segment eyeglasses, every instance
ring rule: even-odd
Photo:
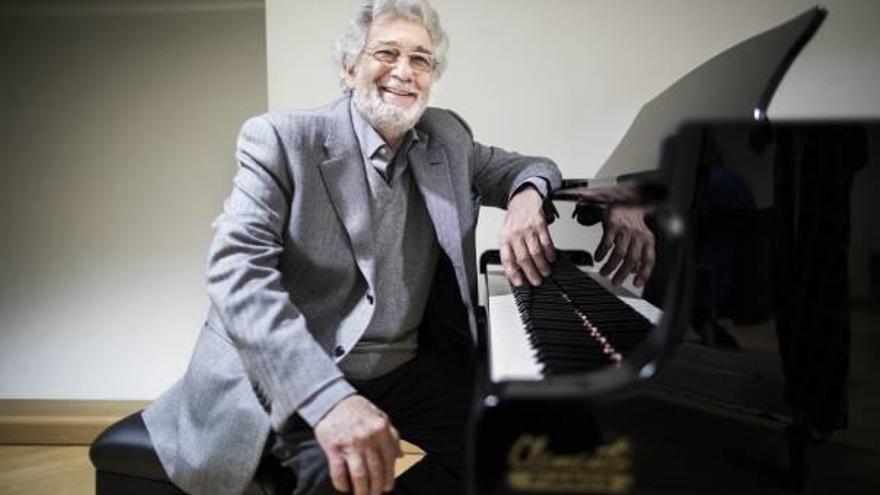
[[[391,47],[381,47],[371,50],[365,50],[366,53],[372,56],[375,60],[388,66],[394,66],[399,62],[402,55],[407,57],[411,68],[415,71],[423,73],[429,73],[433,72],[436,63],[433,55],[429,53],[416,51],[404,54],[399,49]]]

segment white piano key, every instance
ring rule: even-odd
[[[524,325],[521,320],[512,294],[490,296],[489,307],[489,346],[491,379],[495,383],[510,380],[541,380],[543,376],[540,365],[535,357],[535,353],[528,339]]]
[[[616,296],[622,301],[628,305],[640,314],[646,319],[656,326],[659,322],[662,316],[663,312],[662,310],[644,299],[635,297]]]

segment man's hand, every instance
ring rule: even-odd
[[[550,274],[550,265],[555,259],[555,250],[548,229],[542,206],[544,200],[534,187],[526,186],[515,193],[508,203],[507,212],[500,236],[500,257],[508,280],[516,287],[524,282],[523,275],[533,285],[540,285],[542,277]]]
[[[339,402],[315,426],[314,431],[316,439],[326,455],[330,474],[334,488],[341,492],[348,492],[353,489],[355,495],[376,495],[393,490],[395,459],[402,456],[398,432],[391,424],[386,414],[361,395],[352,395]]]
[[[637,288],[643,286],[651,274],[655,260],[655,240],[653,234],[644,222],[645,208],[637,206],[616,206],[611,208],[603,222],[603,235],[594,257],[598,263],[611,251],[611,255],[607,262],[601,267],[600,273],[607,277],[616,271],[611,282],[617,285],[621,284],[628,275],[636,273],[634,284]]]

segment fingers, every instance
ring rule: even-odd
[[[614,239],[617,233],[617,230],[611,227],[603,229],[603,234],[599,245],[595,253],[595,261],[599,262],[603,260],[614,244]]]
[[[540,285],[542,279],[542,275],[537,267],[531,251],[526,242],[521,238],[513,242],[513,249],[516,263],[518,267],[532,285]],[[544,263],[546,268],[546,261]],[[545,268],[549,272],[549,269]]]
[[[619,230],[614,239],[614,247],[609,258],[605,263],[600,270],[600,275],[607,277],[616,270],[625,257],[629,247],[630,239],[631,238],[629,232],[625,230]]]
[[[373,447],[364,449],[362,453],[352,452],[344,459],[354,490],[354,495],[379,495],[392,490],[394,482],[394,456],[390,454],[390,441],[387,455],[382,449]]]
[[[393,439],[395,450],[395,458],[399,458],[404,456],[404,452],[402,450],[400,440],[400,436],[398,431],[395,427],[391,426],[391,432]]]
[[[612,279],[612,283],[619,286],[625,279],[628,276],[639,266],[643,243],[642,239],[637,236],[632,236],[622,263],[615,273]]]
[[[400,449],[399,444],[399,439],[394,436],[394,431],[389,431],[386,440],[381,443],[378,451],[381,457],[382,464],[384,468],[383,477],[383,483],[378,487],[384,491],[389,491],[393,488],[394,480],[394,472],[395,460]]]
[[[369,491],[368,471],[362,455],[352,452],[345,459],[353,488],[354,495],[368,495]]]
[[[523,279],[519,269],[515,261],[515,257],[509,244],[503,242],[500,248],[500,256],[505,275],[512,285],[519,286],[523,284]]]
[[[544,224],[538,233],[538,239],[545,258],[547,262],[552,263],[556,261],[556,256],[555,247],[546,224]]]
[[[394,478],[394,460],[399,449],[399,437],[395,437],[395,430],[385,414],[381,412],[381,415],[375,418],[369,427],[368,442],[364,454],[369,474],[369,495],[378,495],[384,491],[389,491],[393,488]]]
[[[384,461],[379,449],[370,448],[366,450],[364,457],[366,460],[367,471],[369,476],[368,481],[369,495],[380,495],[386,486],[386,470]],[[391,470],[393,480],[393,466]]]
[[[540,285],[544,276],[548,276],[551,271],[550,263],[555,260],[556,253],[548,232],[537,235],[515,236],[502,243],[500,252],[502,265],[508,278],[515,287],[523,283],[523,275],[533,285]]]
[[[550,268],[548,260],[546,259],[544,249],[537,237],[533,236],[527,238],[525,241],[526,249],[531,261],[541,276],[546,276],[550,274]]]
[[[619,207],[611,209],[603,223],[603,235],[595,254],[596,261],[601,261],[610,253],[608,259],[599,271],[602,275],[608,277],[613,273],[612,283],[619,286],[631,274],[635,274],[633,282],[636,287],[641,287],[646,283],[653,269],[655,261],[655,246],[653,234],[644,222],[645,209],[640,207]]]
[[[502,265],[509,281],[515,286],[519,286],[523,284],[526,279],[533,285],[539,285],[541,282],[541,277],[529,253],[529,249],[521,237],[512,237],[507,242],[503,242],[500,250]]]
[[[327,455],[328,459],[328,466],[331,478],[332,484],[335,490],[341,492],[348,492],[351,488],[349,481],[348,470],[346,462],[344,458],[337,454]]]
[[[650,278],[655,262],[654,239],[652,234],[647,241],[649,242],[645,242],[642,248],[641,259],[641,264],[637,273],[634,283],[636,287],[642,287],[647,281]]]

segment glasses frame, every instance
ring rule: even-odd
[[[378,62],[389,67],[393,67],[400,63],[402,57],[406,57],[409,67],[415,72],[426,74],[431,74],[436,70],[437,64],[436,58],[432,53],[423,51],[405,51],[393,46],[382,46],[369,49],[365,48],[363,52],[371,57]],[[413,64],[413,54],[425,58],[429,64],[429,68],[420,68],[418,64]],[[380,55],[381,52],[388,52],[393,54],[393,60],[385,60]]]

